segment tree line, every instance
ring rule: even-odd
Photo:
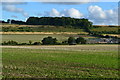
[[[84,19],[79,19],[68,17],[39,17],[41,18],[35,17],[29,17],[26,22],[28,25],[48,25],[61,26],[68,26],[81,28],[85,29],[84,28],[92,27],[92,21],[91,23],[88,19],[82,18]]]
[[[80,19],[73,18],[69,17],[30,17],[25,21],[12,20],[8,19],[7,22],[3,21],[1,22],[4,23],[18,24],[21,25],[49,25],[58,26],[62,26],[67,27],[65,26],[69,27],[67,26],[71,27],[80,28],[84,29],[92,27],[92,25],[93,23],[89,21],[89,20],[84,18]]]

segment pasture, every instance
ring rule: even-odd
[[[3,77],[6,78],[119,78],[118,71],[118,45],[71,45],[73,46],[65,45],[54,45],[56,46],[50,45],[52,46],[1,46],[3,50],[2,54],[3,64]]]
[[[95,38],[95,37],[87,35],[83,35],[73,34],[2,34],[2,42],[12,40],[22,43],[28,43],[29,40],[34,41],[32,42],[38,41],[38,42],[42,40],[44,38],[50,36],[56,38],[57,38],[57,40],[62,42],[63,41],[67,40],[69,36],[70,37],[79,37],[80,36],[86,38]]]
[[[106,35],[113,34],[119,34],[119,31],[120,27],[116,27],[118,26],[114,27],[99,27],[90,29],[90,31],[95,33],[108,34]]]
[[[66,26],[57,26],[43,25],[16,25],[13,24],[9,25],[0,25],[0,28],[2,28],[0,31],[1,33],[1,31],[4,32],[72,32],[85,33],[86,35],[87,31],[86,33],[83,29],[76,28],[73,28],[68,26],[64,27]]]

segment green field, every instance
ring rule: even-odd
[[[68,39],[68,37],[75,37],[84,36],[82,37],[87,36],[84,38],[95,38],[93,37],[88,35],[84,35],[70,34],[9,34],[11,35],[7,34],[3,34],[2,37],[2,42],[12,40],[22,43],[25,42],[23,43],[28,43],[29,41],[30,40],[34,42],[36,41],[40,41],[44,38],[50,36],[56,38],[57,38],[58,41],[63,41]]]
[[[2,55],[3,69],[3,73],[2,73],[4,78],[119,78],[118,71],[118,45],[110,45],[112,44],[106,45],[102,44],[102,45],[91,44],[89,44],[84,45],[54,45],[48,46],[50,45],[42,46],[44,45],[34,46],[2,46]],[[44,38],[50,36],[56,38],[57,38],[57,40],[61,42],[67,40],[69,36],[70,37],[75,37],[75,38],[79,37],[90,38],[97,38],[92,36],[91,36],[86,32],[82,29],[78,29],[67,27],[69,28],[61,27],[50,26],[26,25],[3,25],[5,34],[1,32],[2,36],[2,42],[7,41],[13,40],[18,42],[19,43],[27,43],[30,41],[34,42],[38,42],[42,40]],[[113,34],[117,33],[117,27],[98,27],[96,28],[91,28],[91,31],[97,33],[101,32],[103,34]],[[32,32],[39,32],[48,33],[52,32],[54,34],[35,34]],[[24,32],[29,32],[29,34],[24,34]],[[63,34],[62,32],[67,32],[67,34]],[[56,32],[60,33],[61,34],[56,34]],[[14,32],[18,32],[18,34],[14,33]],[[22,33],[23,31],[23,34],[19,34]],[[74,33],[76,33],[77,34],[72,34]],[[6,28],[10,27],[9,28],[9,29]],[[10,31],[11,31],[13,32],[9,32]]]
[[[5,32],[84,32],[85,33],[83,29],[76,28],[75,30],[75,28],[71,28],[68,26],[64,27],[66,26],[57,26],[43,25],[17,25],[11,24],[13,25],[8,24],[10,25],[0,25],[1,28],[2,26],[2,29],[0,31]]]
[[[44,35],[40,34],[42,35],[36,35],[38,34],[34,35],[35,34],[25,35],[26,34],[20,35],[15,34],[13,35],[2,35],[2,41],[7,41],[12,40],[20,42],[26,42],[26,43],[30,40],[34,42],[36,41],[40,41],[45,37],[51,36],[56,38],[61,41],[63,41],[67,39],[66,35],[54,35],[42,34]]]
[[[3,46],[3,51],[2,55],[3,61],[3,77],[6,78],[119,78],[118,73],[118,46],[116,45],[78,45],[68,46],[70,45],[62,46],[64,45],[58,46],[54,46],[50,45],[52,46]]]
[[[119,31],[120,27],[96,27],[98,28],[94,28],[90,29],[91,32],[104,34],[119,34],[118,29]]]

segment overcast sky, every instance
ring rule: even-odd
[[[2,6],[2,19],[5,20],[10,19],[21,20],[25,21],[28,17],[32,16],[39,17],[49,16],[50,17],[60,17],[62,16],[76,18],[86,18],[93,22],[94,24],[105,25],[117,25],[118,23],[118,2],[90,2],[86,3],[74,2],[69,3],[71,2],[66,3],[62,2],[63,3],[58,2],[56,3],[50,2],[52,3],[38,2],[20,2],[16,3],[3,3]]]

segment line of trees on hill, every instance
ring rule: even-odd
[[[43,40],[39,42],[34,42],[30,41],[27,43],[19,43],[15,41],[11,40],[9,41],[5,41],[1,44],[4,45],[69,45],[67,44],[71,45],[82,44],[86,44],[86,40],[82,37],[78,37],[76,40],[74,37],[70,37],[65,41],[60,42],[55,38],[49,36],[44,38],[43,39]]]
[[[0,23],[9,23],[4,21],[5,20],[0,20]]]
[[[7,21],[8,24],[10,22],[12,24],[28,25],[52,25],[58,27],[59,26],[68,27],[75,28],[84,29],[84,31],[85,31],[92,35],[93,36],[102,37],[103,38],[105,37],[101,34],[105,33],[103,34],[107,33],[116,34],[114,33],[118,34],[119,32],[119,28],[118,31],[114,32],[116,31],[107,31],[109,32],[105,31],[101,32],[91,31],[92,28],[94,28],[96,27],[91,24],[94,24],[87,19],[83,18],[84,19],[79,19],[68,17],[30,17],[25,21],[27,22],[22,21],[12,20],[8,19]],[[4,27],[3,30],[6,31],[4,32],[9,31],[6,27],[4,30]],[[29,30],[26,31],[33,31],[29,29]],[[2,21],[2,22],[6,23],[6,22]],[[18,31],[22,31],[20,30],[22,29],[18,30]],[[115,26],[110,26],[113,27]],[[25,31],[27,30],[22,30]]]
[[[68,26],[80,28],[84,29],[92,27],[92,21],[91,23],[88,19],[82,18],[84,19],[79,19],[68,17],[29,17],[26,21],[25,23],[24,21],[12,20],[8,19],[7,22],[3,21],[1,22],[6,23],[16,24],[25,25],[25,24],[28,25],[47,25],[62,26]]]
[[[61,26],[72,26],[73,27],[84,28],[82,29],[92,27],[92,22],[91,22],[87,19],[82,18],[84,19],[78,19],[67,17],[40,17],[42,18],[35,17],[29,17],[26,22],[28,25],[48,25]]]
[[[13,20],[9,19],[6,21],[0,20],[0,23],[5,23],[9,24],[7,23],[13,24],[26,25],[26,22],[17,20],[15,20],[11,19]]]
[[[23,21],[13,20],[8,19],[7,22],[13,24],[25,25],[27,23]]]

